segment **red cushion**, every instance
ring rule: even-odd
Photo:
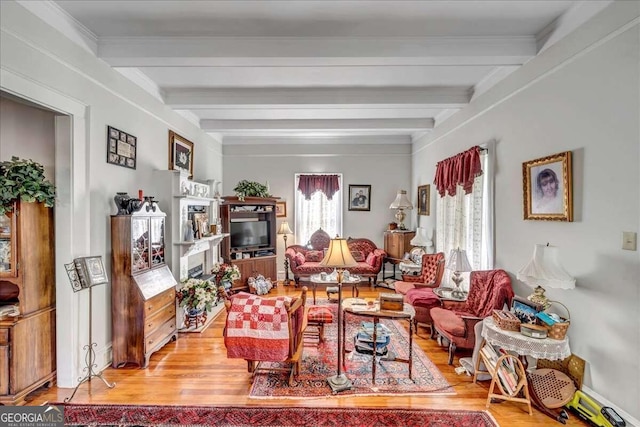
[[[297,252],[294,258],[296,262],[297,265],[301,265],[305,263],[306,259],[304,255],[300,252]]]
[[[430,314],[436,327],[444,333],[454,336],[465,337],[465,324],[461,317],[454,312],[446,309],[435,307],[430,310]]]
[[[320,262],[324,258],[324,254],[323,251],[309,250],[311,251],[307,251],[304,257],[306,261],[315,262]]]
[[[351,251],[351,253],[356,262],[363,262],[365,261],[365,257],[363,252],[358,250],[354,251]]]
[[[366,259],[366,263],[373,267],[376,265],[376,258],[372,251],[371,253],[369,253]]]
[[[431,288],[415,288],[417,289],[407,291],[405,298],[408,303],[412,305],[427,306],[436,306],[440,305],[440,299],[435,294]]]
[[[397,281],[394,284],[394,290],[398,293],[404,295],[406,295],[408,291],[415,288],[415,284],[411,282]]]
[[[308,315],[308,322],[325,323],[333,323],[333,314],[329,307],[324,307],[318,306],[314,306],[309,308]]]

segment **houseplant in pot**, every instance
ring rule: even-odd
[[[44,172],[44,167],[40,164],[30,159],[26,160],[13,156],[11,160],[0,162],[0,216],[11,211],[13,207],[13,203],[18,200],[26,202],[43,202],[46,207],[53,207],[55,202],[55,186],[49,181],[45,179]]]
[[[271,197],[269,190],[267,186],[254,181],[241,180],[236,186],[233,190],[235,191],[239,199],[243,201],[245,197]]]

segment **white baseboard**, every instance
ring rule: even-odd
[[[614,409],[625,421],[628,427],[640,427],[640,421],[632,416],[628,413],[620,408],[615,404],[583,384],[582,389],[585,393],[591,397],[603,406],[608,406]]]

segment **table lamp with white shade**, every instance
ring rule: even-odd
[[[423,227],[417,227],[416,232],[414,238],[410,240],[410,244],[415,247],[419,247],[423,249],[425,253],[432,253],[433,243],[431,239],[427,237],[427,230]]]
[[[392,209],[397,209],[395,216],[397,223],[397,228],[400,230],[407,230],[403,222],[406,216],[404,212],[405,209],[410,210],[414,208],[410,200],[408,199],[406,190],[398,190],[396,198],[391,204],[389,208]]]
[[[352,385],[351,381],[346,375],[342,373],[342,351],[343,339],[341,331],[342,319],[342,284],[344,268],[356,266],[357,264],[350,251],[346,239],[336,236],[336,238],[332,239],[326,254],[320,264],[321,266],[337,268],[338,304],[338,314],[337,318],[338,330],[338,358],[337,375],[327,378],[327,382],[331,388],[333,393],[351,389]]]
[[[531,301],[541,305],[545,311],[550,307],[551,303],[545,295],[545,288],[567,289],[571,289],[575,288],[575,279],[566,272],[560,263],[558,247],[540,244],[536,244],[534,248],[533,258],[517,273],[517,279],[523,282],[534,289],[534,293],[526,297]]]
[[[278,228],[277,234],[283,235],[284,240],[284,244],[285,252],[287,249],[287,234],[293,234],[293,232],[289,226],[287,221],[283,221],[280,225],[279,230]],[[287,286],[290,284],[289,273],[289,263],[287,258],[285,255],[284,264],[285,270],[285,274],[284,285]]]
[[[468,260],[465,249],[452,249],[449,255],[449,258],[446,263],[445,267],[449,270],[454,271],[452,280],[456,286],[452,292],[452,296],[458,298],[464,297],[464,293],[459,284],[464,280],[460,275],[461,272],[465,272],[472,271],[472,268]]]

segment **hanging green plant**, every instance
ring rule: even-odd
[[[243,180],[238,183],[234,189],[237,195],[240,200],[244,200],[244,197],[271,197],[269,190],[267,186],[254,181]]]
[[[6,161],[0,162],[0,216],[12,210],[14,202],[19,200],[27,202],[43,202],[46,207],[53,207],[55,202],[55,188],[54,184],[44,178],[44,167],[40,164],[30,159],[26,160],[13,156],[11,161]]]

